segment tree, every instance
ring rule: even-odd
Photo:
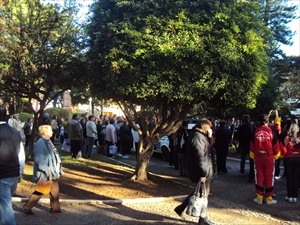
[[[0,12],[0,23],[1,27],[0,44],[0,73],[1,79],[0,86],[1,90],[11,93],[16,96],[28,99],[30,109],[34,116],[34,121],[33,130],[35,131],[38,125],[38,120],[42,116],[46,105],[66,90],[71,89],[75,84],[85,89],[84,76],[85,66],[81,51],[82,49],[82,40],[80,27],[73,22],[73,15],[70,10],[65,8],[61,9],[58,5],[42,5],[39,0],[13,0],[6,3]],[[35,109],[31,103],[32,100],[36,100],[39,104],[39,108]],[[34,135],[32,135],[31,144],[31,151],[33,146]]]
[[[92,5],[91,10],[92,14],[87,25],[87,33],[89,37],[89,49],[87,55],[91,77],[90,89],[94,95],[106,99],[110,98],[117,102],[130,120],[131,125],[140,133],[140,145],[136,169],[133,179],[143,181],[148,180],[147,171],[149,160],[152,155],[154,144],[164,135],[168,135],[175,132],[193,105],[203,102],[214,102],[221,112],[227,105],[254,107],[256,98],[260,91],[261,85],[267,82],[267,62],[266,47],[263,36],[267,35],[268,29],[259,18],[258,5],[244,1],[215,1],[210,0],[202,1],[174,1],[166,0],[158,2],[153,0],[141,1],[99,0]],[[140,124],[139,130],[134,121]],[[141,110],[137,112],[137,105]]]
[[[267,52],[270,58],[269,65],[270,74],[268,84],[263,86],[262,92],[257,100],[257,105],[256,109],[252,111],[255,114],[267,113],[270,109],[279,108],[282,103],[280,103],[281,99],[279,97],[283,95],[280,92],[286,89],[286,87],[280,87],[285,80],[282,80],[279,74],[281,73],[282,69],[282,63],[286,57],[284,52],[280,48],[280,44],[291,45],[291,37],[296,34],[287,26],[292,20],[299,19],[296,15],[297,5],[294,5],[292,1],[284,0],[253,0],[253,2],[258,2],[260,6],[260,13],[263,21],[272,31],[271,35],[265,40],[268,46],[268,50]],[[282,76],[286,76],[283,73]]]

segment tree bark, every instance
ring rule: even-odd
[[[148,173],[148,168],[151,157],[153,153],[153,146],[150,144],[149,144],[145,146],[143,140],[140,140],[137,156],[137,163],[134,176],[133,175],[132,180],[141,181],[147,181],[149,180]]]

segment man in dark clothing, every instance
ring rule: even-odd
[[[187,176],[187,159],[186,157],[188,145],[188,131],[187,133],[188,127],[188,123],[187,121],[183,121],[182,126],[179,130],[177,134],[176,147],[176,152],[178,155],[178,167],[180,176],[184,176],[183,177]]]
[[[220,126],[216,129],[215,136],[215,146],[217,158],[217,172],[226,174],[227,173],[226,162],[228,154],[230,141],[232,136],[232,133],[230,129],[226,128],[226,122],[225,120],[221,120],[220,122]]]
[[[120,140],[122,155],[121,157],[125,159],[130,157],[126,154],[130,154],[133,146],[133,139],[131,131],[131,126],[129,125],[127,120],[125,120],[123,124],[124,125],[121,125],[119,130]]]
[[[71,148],[72,158],[76,158],[81,148],[81,143],[83,138],[83,134],[82,127],[78,120],[79,119],[77,114],[73,114],[72,118],[69,122],[68,127],[68,132],[69,138],[71,141]]]
[[[0,225],[14,225],[16,224],[13,210],[11,201],[11,197],[14,193],[17,187],[18,182],[20,175],[20,168],[19,155],[21,148],[21,138],[19,132],[14,128],[10,126],[6,123],[6,116],[7,118],[6,109],[4,106],[0,106],[0,172],[0,221]]]
[[[240,175],[244,175],[245,171],[245,163],[247,155],[249,155],[250,149],[250,141],[251,141],[253,137],[253,133],[255,128],[253,124],[250,120],[250,115],[246,114],[242,117],[244,121],[242,125],[240,125],[237,131],[237,139],[239,142],[239,149],[241,153],[240,170]],[[253,159],[249,158],[249,165],[250,169],[248,182],[253,182],[254,176],[254,163]]]

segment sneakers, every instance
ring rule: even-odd
[[[272,204],[276,204],[277,202],[277,201],[273,199],[274,200],[268,201],[266,201],[266,204],[271,205]]]
[[[262,203],[262,201],[257,199],[258,198],[254,198],[253,201],[256,203],[261,205]]]
[[[126,155],[122,155],[121,158],[124,159],[129,159],[129,156]]]
[[[285,201],[292,203],[296,203],[297,202],[297,198],[294,198],[286,196],[285,199]]]
[[[243,175],[245,174],[240,172],[239,175],[241,176],[245,176]]]
[[[275,176],[275,180],[277,180],[281,179],[281,178],[280,174],[279,176]]]
[[[206,217],[204,218],[200,217],[198,223],[200,225],[214,225],[216,224],[212,222]]]

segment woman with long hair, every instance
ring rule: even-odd
[[[299,126],[294,119],[291,124],[288,130],[287,134],[284,139],[281,143],[281,154],[283,158],[286,178],[287,197],[286,195],[285,200],[292,203],[296,203],[297,201],[298,194],[298,190],[300,186],[300,131]]]

